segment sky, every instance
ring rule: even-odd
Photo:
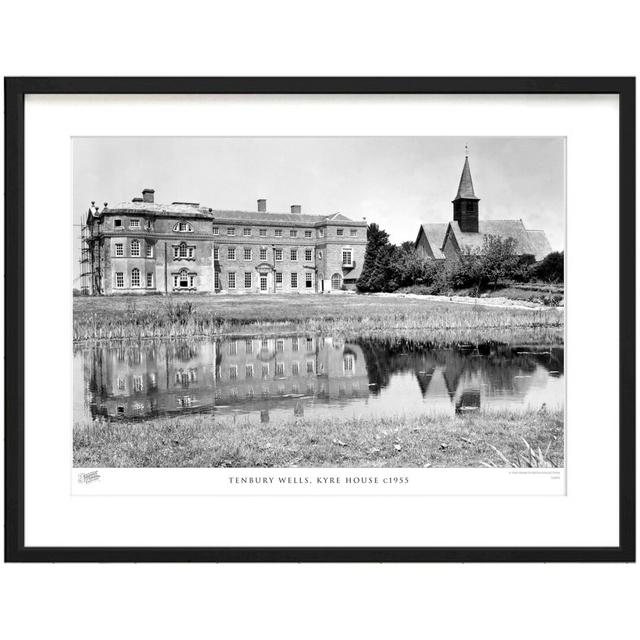
[[[565,139],[561,137],[341,137],[184,138],[90,137],[73,139],[73,224],[78,225],[93,200],[98,204],[128,201],[141,195],[142,188],[155,188],[155,202],[164,203],[179,201],[197,202],[214,209],[257,209],[256,199],[267,198],[267,211],[288,212],[291,204],[301,204],[303,213],[328,215],[338,211],[351,219],[373,221],[388,232],[393,243],[416,239],[420,224],[452,220],[452,200],[456,194],[467,146],[475,193],[480,199],[480,219],[522,219],[528,229],[544,229],[554,250],[564,250],[565,188]],[[74,243],[75,258],[79,256],[79,240]]]

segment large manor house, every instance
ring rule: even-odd
[[[309,293],[353,289],[362,269],[367,239],[367,221],[354,221],[339,213],[324,215],[303,215],[300,205],[292,205],[289,213],[269,212],[265,198],[257,200],[257,211],[215,210],[192,202],[155,203],[153,189],[144,189],[142,196],[125,203],[99,208],[92,202],[83,231],[83,247],[81,261],[82,293],[90,294],[195,292],[202,293]]]
[[[144,189],[141,197],[113,206],[90,206],[82,234],[81,273],[81,293],[95,295],[126,293],[172,293],[177,292],[221,293],[324,293],[354,289],[363,267],[367,241],[367,222],[353,220],[339,213],[324,215],[303,214],[300,205],[291,205],[290,213],[269,212],[265,198],[257,200],[257,211],[211,209],[192,202],[155,203],[153,189]],[[421,224],[415,244],[420,257],[437,260],[455,260],[466,254],[481,250],[487,236],[514,239],[516,254],[539,261],[552,251],[544,230],[527,230],[522,220],[480,220],[479,199],[475,193],[468,159],[466,155],[457,194],[453,202],[453,221]]]

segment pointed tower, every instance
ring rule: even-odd
[[[468,152],[466,152],[464,165],[457,194],[453,202],[453,219],[459,223],[461,231],[466,232],[478,232],[478,222],[479,200],[475,195],[471,175],[468,158]]]

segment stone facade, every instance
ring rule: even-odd
[[[90,293],[96,295],[126,293],[138,294],[191,292],[204,293],[310,293],[352,289],[361,272],[365,254],[367,222],[354,221],[340,214],[326,215],[304,215],[299,205],[293,205],[290,213],[273,213],[266,211],[266,200],[258,200],[258,212],[212,210],[195,203],[155,204],[153,190],[145,190],[142,198],[134,198],[133,202],[99,208],[92,203],[87,220],[86,247],[83,255],[91,275]]]

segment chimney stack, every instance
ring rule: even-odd
[[[291,205],[291,213],[298,214],[302,213],[301,212],[301,205]]]
[[[143,197],[143,201],[146,203],[154,203],[154,195],[155,191],[151,189],[146,188],[148,189],[143,189],[142,193]]]
[[[266,199],[259,199],[257,200],[258,212],[266,212],[267,210],[266,203]]]

